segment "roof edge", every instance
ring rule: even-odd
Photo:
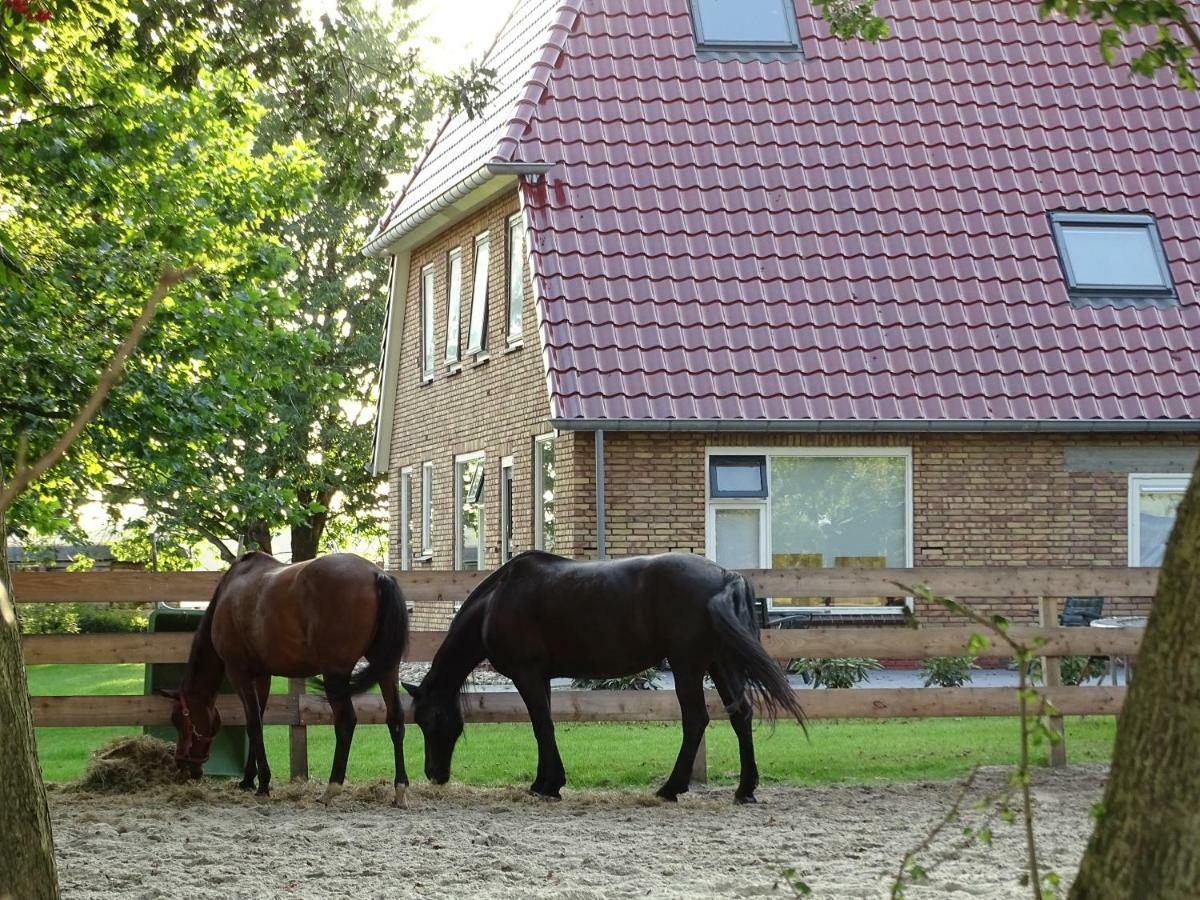
[[[554,166],[551,162],[489,161],[445,191],[405,217],[371,236],[359,251],[365,256],[383,256],[395,251],[405,235],[409,234],[441,212],[449,208],[495,177],[506,175],[521,176],[542,176]]]
[[[757,419],[574,419],[554,418],[550,420],[555,429],[567,431],[594,431],[765,432],[884,433],[907,432],[960,433],[985,432],[1040,433],[1117,432],[1200,432],[1200,419],[1141,420],[977,420],[881,419],[877,420]]]

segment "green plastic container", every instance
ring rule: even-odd
[[[206,776],[243,776],[249,747],[248,737],[245,726],[229,726],[223,725],[213,743],[211,755],[203,769]],[[149,632],[195,632],[204,614],[204,609],[181,609],[160,604],[150,615],[148,627]],[[179,689],[187,664],[177,663],[146,663],[144,691],[148,696],[158,689]],[[174,743],[177,738],[176,729],[172,725],[145,727],[144,733]],[[221,693],[234,694],[232,686],[226,679],[220,688]]]

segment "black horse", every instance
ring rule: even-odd
[[[459,695],[467,675],[484,659],[513,681],[527,707],[538,744],[538,768],[531,792],[556,799],[567,780],[555,740],[550,708],[552,677],[590,678],[629,675],[669,659],[682,715],[683,741],[674,769],[657,795],[671,801],[688,789],[693,761],[709,719],[702,685],[706,672],[712,677],[739,740],[741,775],[735,798],[740,803],[754,802],[758,779],[751,730],[753,692],[771,718],[781,708],[803,723],[803,714],[780,667],[764,651],[758,639],[752,589],[743,577],[701,557],[681,553],[595,562],[573,561],[536,550],[522,553],[490,575],[469,596],[454,619],[422,685],[403,685],[414,698],[414,717],[425,738],[426,776],[439,785],[449,779],[453,749],[464,728]]]

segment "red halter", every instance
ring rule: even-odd
[[[183,720],[182,739],[177,746],[175,756],[177,762],[185,762],[197,765],[203,765],[210,757],[214,735],[204,736],[195,728],[187,702],[186,695],[181,689],[178,697]]]

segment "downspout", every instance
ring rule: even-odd
[[[596,506],[597,550],[598,559],[606,559],[605,489],[604,432],[601,428],[595,432]]]

